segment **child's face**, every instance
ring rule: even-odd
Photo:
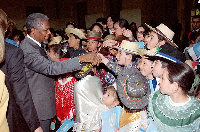
[[[148,79],[152,79],[153,78],[152,69],[153,62],[149,60],[148,59],[147,57],[143,56],[141,59],[141,63],[139,67],[140,71],[142,75],[148,77]]]
[[[164,68],[162,68],[162,64],[160,60],[155,60],[153,63],[153,74],[156,78],[157,77],[161,78],[164,70]]]
[[[99,46],[99,42],[94,40],[87,40],[87,47],[88,51],[93,53],[97,53],[97,51]]]
[[[137,40],[140,42],[144,41],[144,38],[143,33],[145,29],[143,27],[139,27],[136,35],[137,35]]]
[[[114,104],[115,98],[112,90],[108,89],[105,94],[104,94],[102,99],[102,103],[108,107],[109,108],[113,106]]]
[[[114,22],[113,21],[111,17],[108,17],[107,22],[107,27],[110,29],[114,28],[113,27]]]
[[[126,66],[126,62],[127,64],[126,60],[127,56],[125,52],[123,50],[119,50],[117,56],[116,55],[117,60],[117,64],[121,65]]]
[[[75,38],[73,34],[70,34],[69,37],[68,41],[69,45],[69,47],[74,48],[74,49],[78,47],[79,47],[80,40]]]
[[[147,45],[151,39],[151,38],[150,34],[146,35],[145,34],[144,41],[145,45]]]
[[[148,41],[147,46],[148,49],[152,49],[156,47],[157,46],[159,41],[158,36],[155,32],[151,31],[150,35],[151,37],[152,38]]]
[[[47,51],[47,55],[51,58],[51,61],[55,61],[53,62],[58,61],[60,60],[59,54],[56,53],[51,49]]]
[[[96,26],[93,27],[92,31],[100,32],[102,36],[102,33],[103,35],[102,31],[100,27],[96,25]]]
[[[170,95],[172,92],[172,90],[174,87],[173,83],[170,82],[168,78],[169,75],[168,72],[167,68],[164,68],[163,74],[159,81],[160,89],[161,93],[164,94]]]

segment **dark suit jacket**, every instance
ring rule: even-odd
[[[52,62],[48,57],[46,54],[39,45],[38,45],[32,40],[26,36],[23,42],[20,46],[24,53],[24,61],[26,68],[26,74],[27,76],[30,89],[36,109],[38,116],[40,120],[45,120],[50,119],[55,116],[56,112],[55,103],[55,90],[54,79],[51,75],[57,75],[82,69],[78,59],[79,58],[74,58],[67,61],[57,62]]]
[[[5,60],[1,65],[1,69],[4,73],[6,76],[6,80],[5,78],[7,88],[9,92],[9,103],[7,113],[7,118],[9,126],[10,132],[24,132],[33,131],[38,127],[40,126],[38,117],[36,111],[28,85],[25,74],[25,69],[23,57],[23,51],[15,46],[12,45],[5,42],[5,50],[6,48],[5,56]]]

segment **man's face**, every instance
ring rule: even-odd
[[[42,41],[46,40],[46,38],[48,38],[50,34],[50,29],[49,31],[50,26],[48,21],[44,20],[43,22],[42,20],[42,25],[36,29],[35,28],[34,39],[37,40],[39,42],[44,42]]]
[[[192,21],[192,26],[193,30],[196,30],[200,28],[200,18],[193,18]]]

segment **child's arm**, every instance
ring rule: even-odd
[[[109,69],[113,71],[115,75],[118,75],[119,71],[120,73],[122,69],[122,67],[117,64],[117,63],[112,60],[109,60],[101,54],[99,53],[98,52],[98,56],[100,56],[102,60],[101,62],[105,64]]]

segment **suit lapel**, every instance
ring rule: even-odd
[[[36,43],[27,37],[28,40],[33,48],[39,51],[41,55],[48,59],[49,59],[47,54],[46,53],[44,49],[43,49]]]

